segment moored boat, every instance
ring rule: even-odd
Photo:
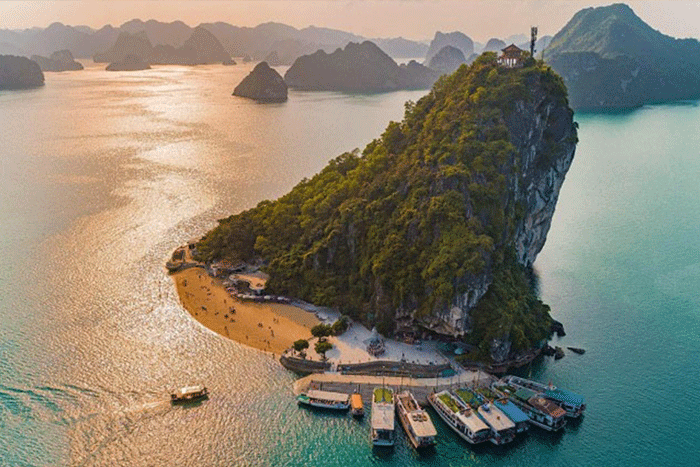
[[[394,445],[394,394],[392,389],[384,387],[376,387],[373,392],[371,416],[371,438],[373,445],[390,447]]]
[[[504,384],[516,388],[526,388],[535,392],[545,398],[552,401],[563,408],[566,412],[566,416],[572,418],[577,418],[581,416],[586,407],[584,398],[580,395],[568,390],[556,387],[551,384],[547,385],[512,375],[507,375],[501,380]]]
[[[351,412],[353,416],[359,418],[364,416],[364,410],[362,398],[360,394],[356,392],[351,395]]]
[[[508,388],[503,386],[494,386],[494,389],[502,391],[509,396],[510,400],[528,416],[532,424],[549,431],[557,431],[563,428],[566,423],[566,411],[553,402],[546,399],[532,390],[525,388],[519,388],[512,392],[512,388]]]
[[[396,402],[396,410],[400,422],[414,448],[418,449],[427,448],[435,445],[436,430],[427,412],[421,408],[415,399],[412,393],[405,391],[397,395]]]
[[[455,390],[455,394],[464,402],[477,412],[478,416],[488,425],[491,431],[491,435],[490,440],[493,444],[500,445],[506,444],[514,440],[516,432],[516,425],[501,410],[483,397],[482,395],[465,388]]]
[[[520,408],[507,398],[504,397],[493,401],[493,402],[515,425],[516,429],[516,433],[522,433],[530,429],[530,419],[527,414],[523,412]]]
[[[437,393],[431,393],[428,398],[431,405],[436,411],[440,418],[454,431],[463,439],[472,444],[477,444],[487,441],[491,436],[491,432],[489,426],[466,404],[448,391],[444,390]]]
[[[344,393],[333,392],[317,390],[308,390],[308,391],[297,396],[297,400],[298,404],[318,408],[334,410],[348,410],[350,406],[349,395]]]
[[[176,392],[171,394],[171,401],[175,403],[193,401],[203,399],[208,397],[208,391],[206,387],[199,385],[193,386],[187,386],[177,390]]]

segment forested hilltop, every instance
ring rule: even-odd
[[[563,81],[548,67],[531,59],[524,68],[509,69],[498,66],[495,54],[485,53],[470,66],[461,66],[454,74],[440,78],[429,94],[415,103],[408,102],[402,123],[391,122],[383,134],[362,151],[342,154],[310,180],[303,180],[289,193],[275,201],[263,201],[256,207],[225,219],[202,239],[197,248],[202,260],[263,258],[271,278],[267,287],[273,293],[298,297],[317,304],[335,307],[383,333],[418,327],[460,337],[477,346],[478,357],[498,362],[538,344],[550,331],[549,307],[541,303],[530,287],[528,271],[544,243],[563,178],[573,158],[577,136]]]

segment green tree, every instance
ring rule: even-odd
[[[296,352],[300,352],[308,348],[309,346],[309,342],[305,339],[299,339],[293,343],[293,348]]]
[[[330,336],[332,333],[332,326],[322,323],[316,324],[311,330],[311,334],[315,337],[320,338]]]
[[[325,355],[327,351],[331,350],[333,348],[333,344],[329,342],[324,340],[325,341],[318,341],[315,345],[315,352],[321,355],[324,360],[326,357]]]

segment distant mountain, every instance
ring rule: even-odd
[[[0,90],[28,89],[44,85],[44,76],[38,64],[24,57],[5,55],[0,55]]]
[[[451,46],[445,46],[436,54],[432,57],[429,64],[429,68],[437,71],[442,74],[449,74],[453,72],[463,64],[466,63],[465,55],[460,50]]]
[[[465,57],[471,56],[474,51],[474,43],[470,38],[461,32],[443,33],[438,31],[431,42],[424,62],[429,64],[432,57],[440,51],[444,47],[449,45],[458,49],[462,52]]]
[[[505,41],[495,38],[491,38],[486,44],[483,50],[485,52],[500,52],[507,45]]]
[[[138,57],[140,59],[147,62],[151,59],[153,52],[153,46],[144,31],[135,33],[121,32],[112,46],[105,52],[96,54],[92,59],[97,63],[109,63],[122,62],[128,56]]]
[[[584,9],[575,14],[566,26],[553,37],[544,54],[546,60],[563,78],[569,90],[569,97],[572,107],[579,109],[602,109],[635,107],[648,103],[699,98],[700,94],[700,43],[694,39],[676,39],[654,30],[637,16],[628,5],[616,4],[604,7]]]
[[[121,25],[119,29],[124,32],[128,32],[132,34],[141,32],[145,32],[150,42],[155,45],[170,45],[177,48],[182,46],[185,42],[193,33],[193,28],[180,21],[165,23],[153,20],[149,20],[145,22],[138,19],[134,19]]]
[[[83,65],[76,61],[70,51],[66,50],[53,52],[49,58],[35,55],[30,58],[37,63],[43,72],[53,72],[74,71],[84,69]]]
[[[413,61],[407,65],[400,66],[374,43],[367,41],[360,44],[351,42],[343,49],[338,49],[329,55],[321,49],[314,54],[299,57],[284,76],[288,87],[309,90],[327,90],[349,92],[383,92],[401,89],[427,89],[433,84],[439,74]]]
[[[118,37],[115,43],[108,51],[94,56],[94,62],[102,62],[121,63],[128,56],[137,57],[142,61],[151,64],[167,64],[190,65],[221,63],[230,60],[230,56],[212,33],[202,27],[196,27],[181,47],[177,48],[171,45],[158,45],[153,47],[145,32],[134,33],[122,32]]]
[[[543,52],[548,46],[552,40],[552,36],[543,36],[537,39],[535,46],[535,54],[536,58],[540,58]],[[530,43],[529,40],[521,43],[516,43],[521,49],[529,51],[530,47]]]
[[[400,37],[396,38],[382,39],[383,38],[370,39],[373,42],[389,55],[394,58],[416,58],[425,56],[429,48],[426,43],[414,41]]]
[[[128,55],[123,59],[119,61],[110,63],[106,68],[106,71],[135,71],[146,70],[151,68],[149,64],[145,61],[139,57],[132,55]]]

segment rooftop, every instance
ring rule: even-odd
[[[310,398],[328,401],[339,402],[348,402],[349,398],[349,394],[333,392],[317,390],[308,390],[306,394]]]

